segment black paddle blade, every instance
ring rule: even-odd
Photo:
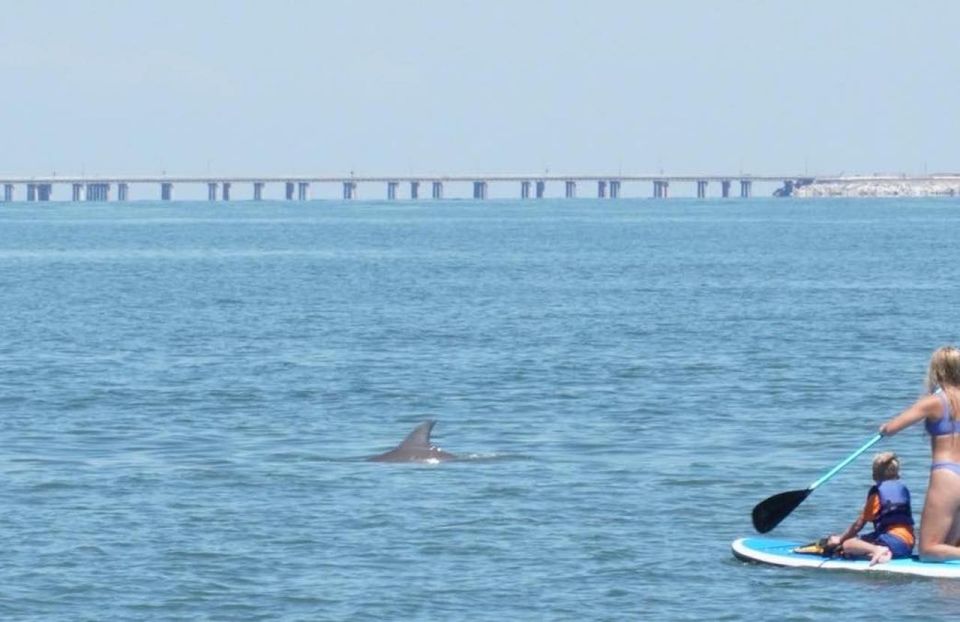
[[[760,533],[767,533],[775,527],[809,496],[812,491],[808,489],[784,492],[774,495],[757,504],[752,510],[752,520],[754,528]]]

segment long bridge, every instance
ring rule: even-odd
[[[518,197],[523,199],[544,198],[547,184],[562,184],[564,198],[577,198],[579,189],[586,185],[596,191],[583,195],[615,199],[621,197],[621,185],[627,182],[650,182],[653,198],[668,198],[671,184],[695,184],[697,198],[706,198],[709,184],[718,184],[721,198],[730,198],[735,190],[741,199],[751,197],[753,182],[780,183],[777,196],[790,196],[794,188],[814,183],[856,182],[909,182],[948,181],[960,183],[960,175],[907,176],[903,175],[846,176],[772,175],[710,175],[618,174],[604,175],[582,174],[567,175],[555,174],[480,174],[476,175],[334,176],[275,175],[271,176],[202,176],[76,176],[0,177],[0,201],[53,201],[55,185],[68,188],[71,201],[109,201],[115,186],[117,201],[129,201],[131,185],[152,185],[158,188],[157,198],[162,201],[173,201],[175,185],[205,185],[209,201],[229,201],[235,199],[234,186],[243,184],[250,187],[249,199],[262,201],[267,184],[282,186],[286,200],[306,201],[311,198],[311,185],[340,185],[345,201],[357,198],[357,184],[383,184],[386,200],[427,198],[426,192],[421,196],[421,185],[429,188],[429,199],[444,199],[444,184],[463,183],[472,184],[472,199],[486,199],[489,183],[513,183],[518,185]],[[18,185],[26,191],[20,199],[17,194]],[[409,190],[401,198],[401,186]]]

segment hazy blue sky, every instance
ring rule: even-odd
[[[265,1],[63,2],[0,0],[0,172],[23,174],[92,173],[357,173],[564,172],[781,172],[960,171],[960,3],[883,1],[658,1],[525,2],[521,1]]]

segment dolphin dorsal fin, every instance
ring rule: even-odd
[[[427,449],[431,448],[430,439],[431,432],[436,422],[429,419],[417,426],[400,444],[397,448],[404,449]]]

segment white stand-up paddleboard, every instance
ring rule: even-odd
[[[945,562],[921,562],[916,557],[892,560],[889,562],[870,566],[868,560],[848,560],[836,558],[826,558],[820,555],[794,552],[794,549],[804,545],[800,542],[763,538],[739,538],[732,543],[732,552],[737,559],[785,567],[792,567],[869,572],[882,572],[931,577],[960,579],[960,560]]]

